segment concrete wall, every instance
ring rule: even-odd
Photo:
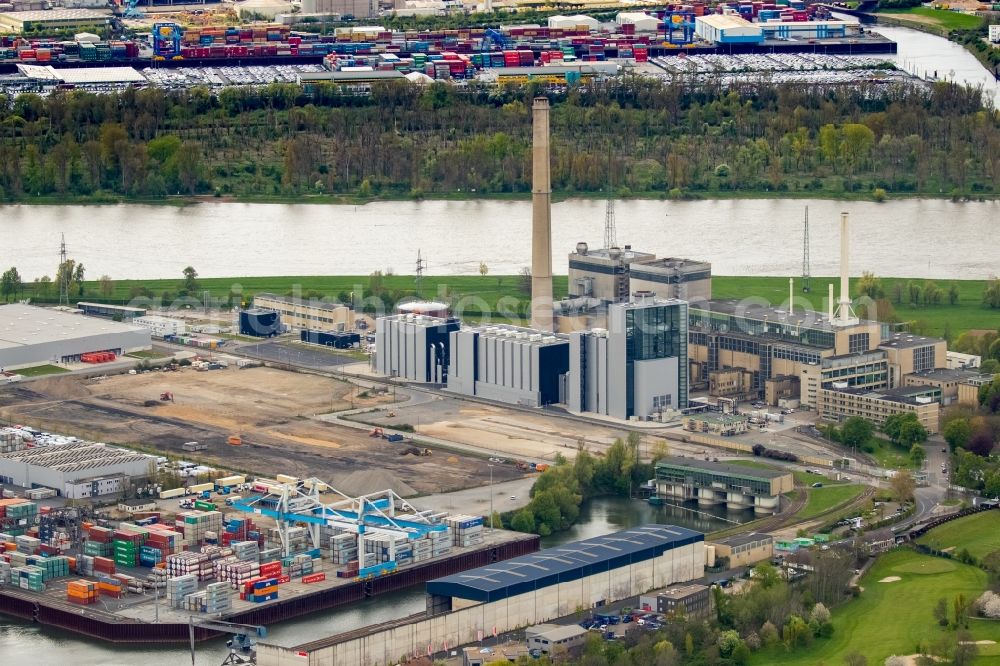
[[[700,577],[704,574],[704,542],[699,542],[665,552],[660,557],[494,602],[482,604],[346,641],[299,656],[299,650],[263,644],[258,646],[258,666],[373,666],[397,663],[404,655],[425,655],[429,644],[436,650],[441,650],[446,642],[449,647],[477,642],[479,630],[491,635],[494,626],[499,633],[572,614],[579,608],[589,608],[599,601],[610,602],[647,592],[652,589]]]

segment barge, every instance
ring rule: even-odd
[[[242,624],[269,625],[316,612],[335,608],[421,584],[433,579],[536,552],[539,548],[540,536],[496,530],[495,539],[488,539],[483,545],[417,565],[409,566],[387,575],[361,580],[328,576],[325,581],[307,584],[297,580],[282,585],[278,599],[258,604],[240,603],[219,619]],[[167,608],[162,598],[157,600],[147,594],[137,603],[123,604],[118,608],[82,607],[66,602],[64,587],[68,579],[50,582],[50,588],[44,594],[7,586],[0,586],[0,605],[4,614],[112,643],[184,643],[189,641],[188,614]],[[220,636],[218,632],[195,628],[195,640],[203,640]]]

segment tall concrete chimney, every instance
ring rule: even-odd
[[[837,324],[841,326],[847,326],[858,323],[858,319],[853,312],[849,290],[849,236],[848,213],[842,211],[840,225],[840,294]]]
[[[828,286],[828,316],[829,322],[832,326],[834,322],[834,305],[835,301],[834,292],[834,286],[832,282]]]
[[[789,280],[789,312],[791,315],[794,311],[794,279],[790,277]]]
[[[531,327],[538,330],[553,331],[553,299],[552,276],[550,157],[549,99],[542,97],[533,99],[533,184],[532,207],[532,284]]]

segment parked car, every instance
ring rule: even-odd
[[[823,487],[823,484],[820,482],[814,482],[811,487],[815,488],[819,488]]]

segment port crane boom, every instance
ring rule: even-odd
[[[268,635],[265,626],[241,624],[206,618],[202,618],[191,615],[189,619],[189,634],[191,658],[191,665],[195,666],[195,627],[232,634],[232,638],[227,644],[230,648],[230,654],[222,664],[255,664],[256,660],[252,650],[254,643],[252,637],[264,638]],[[237,651],[247,652],[249,655],[246,659],[238,655]]]

